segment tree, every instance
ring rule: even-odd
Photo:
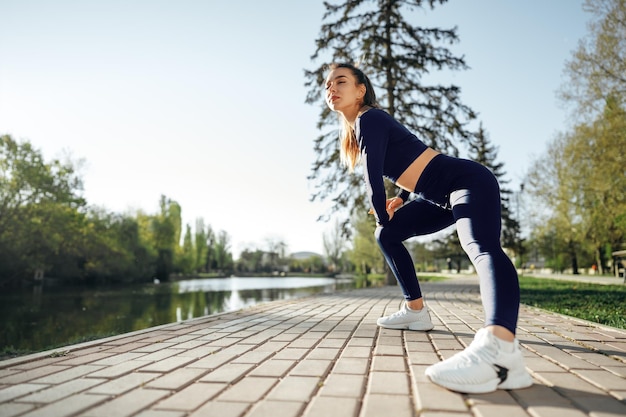
[[[84,220],[83,210],[85,202],[81,195],[83,182],[77,173],[76,164],[71,161],[63,162],[57,159],[46,162],[39,150],[35,149],[28,141],[18,142],[8,135],[0,136],[0,275],[7,280],[27,274],[31,276],[35,270],[50,271],[54,263],[62,256],[69,255],[75,264],[80,250],[80,226]]]
[[[191,229],[191,226],[187,223],[185,233],[183,239],[183,243],[181,252],[180,256],[177,261],[178,268],[181,273],[185,274],[189,274],[195,272],[195,266],[196,262],[195,258],[196,252],[195,252],[193,236]]]
[[[559,246],[566,247],[571,263],[572,271],[578,274],[578,243],[582,241],[576,208],[580,195],[577,191],[576,179],[576,162],[567,151],[568,137],[562,134],[549,143],[546,152],[532,164],[526,182],[529,193],[535,200],[533,217],[536,221],[535,228],[539,240],[542,236],[551,235],[565,243]]]
[[[156,257],[156,252],[142,237],[138,220],[128,215],[121,215],[108,212],[102,209],[92,208],[88,211],[87,224],[84,229],[83,240],[84,245],[82,253],[84,258],[80,277],[86,280],[109,280],[130,282],[135,281],[143,281],[154,276]]]
[[[197,218],[195,224],[194,246],[195,248],[195,261],[194,270],[208,272],[206,266],[207,259],[208,253],[208,235],[205,226],[203,218]]]
[[[338,273],[342,271],[342,262],[343,254],[346,248],[346,241],[342,234],[340,222],[336,221],[333,229],[323,235],[323,242],[325,254],[333,271]]]
[[[246,249],[241,252],[239,259],[237,263],[237,270],[241,272],[256,272],[261,271],[264,254],[262,250],[258,249],[254,250]]]
[[[538,225],[535,237],[540,243],[543,237],[549,237],[551,249],[562,247],[568,254],[573,272],[578,273],[578,257],[590,250],[595,253],[595,261],[599,268],[603,268],[608,247],[618,247],[624,243],[626,231],[626,186],[624,173],[626,140],[625,110],[626,92],[626,2],[622,0],[586,0],[584,9],[594,15],[589,25],[589,36],[581,40],[571,60],[567,62],[565,70],[566,80],[559,92],[560,99],[575,110],[573,114],[575,123],[569,132],[560,134],[549,146],[543,157],[534,162],[529,176],[532,193],[545,210],[539,218],[544,220]],[[552,257],[557,256],[553,249]]]
[[[159,202],[160,209],[160,213],[153,218],[151,227],[154,244],[158,252],[157,270],[156,277],[162,281],[169,279],[169,274],[173,271],[174,257],[179,246],[181,229],[181,209],[178,203],[162,195]]]
[[[267,249],[268,265],[271,271],[276,271],[280,268],[285,266],[288,264],[288,260],[286,254],[288,246],[281,237],[267,237],[265,241]]]
[[[564,71],[566,78],[559,92],[559,96],[563,103],[573,106],[577,118],[585,118],[592,119],[602,112],[609,96],[613,96],[622,105],[626,96],[626,0],[586,0],[583,9],[593,15],[588,25],[589,36],[579,41],[578,48],[567,63]]]
[[[434,8],[436,4],[444,4],[446,0],[346,0],[336,5],[324,2],[326,9],[321,30],[312,59],[327,58],[331,61],[356,61],[362,57],[365,70],[377,90],[381,106],[431,146],[454,154],[458,153],[456,140],[467,141],[471,135],[466,129],[467,123],[475,117],[474,112],[460,102],[460,88],[453,85],[427,85],[423,78],[432,70],[459,70],[468,68],[463,58],[455,56],[445,47],[458,41],[456,29],[423,28],[413,25],[407,18],[418,20],[417,9]],[[310,179],[315,181],[313,199],[332,200],[331,211],[339,212],[347,207],[349,215],[365,210],[365,196],[360,177],[356,174],[348,174],[340,164],[336,129],[320,135],[313,144],[318,157],[313,165]],[[306,84],[310,89],[305,101],[310,104],[320,104],[322,87],[328,66],[323,64],[312,70],[305,70]],[[330,124],[336,125],[335,117],[331,117],[328,107],[322,104],[318,127],[321,131]],[[348,218],[343,223],[344,234],[349,234]],[[320,218],[329,218],[327,213]]]
[[[580,226],[583,242],[590,244],[595,255],[595,262],[602,274],[607,262],[605,245],[616,248],[626,239],[626,177],[623,170],[626,165],[626,154],[621,150],[626,149],[626,111],[618,105],[617,100],[609,98],[604,112],[599,119],[589,125],[583,124],[576,126],[569,138],[566,152],[571,154],[570,160],[575,164],[573,180],[576,188],[572,192],[578,195],[577,204],[574,208],[580,221]]]
[[[350,260],[355,266],[356,270],[362,274],[366,275],[373,271],[381,272],[385,270],[385,260],[383,255],[379,248],[371,229],[371,218],[366,215],[362,215],[354,220],[355,228],[355,235],[353,241],[353,248],[349,252],[348,256]]]
[[[219,271],[223,272],[231,270],[233,268],[233,264],[232,254],[230,251],[230,237],[227,232],[221,230],[217,237],[214,247],[216,266]]]

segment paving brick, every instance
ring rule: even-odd
[[[139,361],[151,362],[162,361],[175,355],[179,355],[180,351],[176,349],[172,348],[166,348],[161,350],[144,355],[134,359],[134,360]]]
[[[105,383],[96,386],[88,391],[88,393],[93,394],[119,395],[146,384],[153,379],[157,378],[158,374],[148,373],[141,373],[135,372],[111,380]]]
[[[12,385],[7,387],[0,390],[0,403],[4,403],[14,399],[22,397],[41,390],[45,389],[49,386],[44,384],[40,384],[22,383],[24,384]]]
[[[340,353],[340,349],[336,348],[323,348],[318,345],[318,346],[309,353],[306,357],[306,359],[321,359],[334,360]]]
[[[141,372],[157,372],[161,373],[170,372],[194,361],[196,359],[192,358],[177,356],[172,357],[168,357],[162,360],[155,361],[155,362],[145,366],[140,369]]]
[[[252,376],[283,377],[295,365],[294,361],[290,360],[270,359],[257,367],[250,372],[251,377]]]
[[[165,349],[174,347],[175,343],[169,342],[159,342],[157,343],[141,343],[142,346],[136,348],[131,351],[134,353],[141,353],[146,354],[151,353]]]
[[[103,366],[107,366],[116,365],[130,361],[134,359],[138,359],[138,358],[147,356],[148,354],[144,352],[127,352],[120,354],[107,357],[92,363],[94,365]]]
[[[219,382],[232,383],[236,382],[244,376],[255,365],[244,363],[237,363],[231,362],[220,367],[210,372],[199,380],[203,382]]]
[[[156,404],[153,408],[159,410],[177,410],[189,412],[196,409],[210,400],[226,388],[228,384],[224,383],[206,383],[198,382],[184,388]]]
[[[396,417],[413,417],[414,413],[410,399],[408,396],[378,394],[371,394],[365,396],[363,403],[363,409],[360,416],[367,417],[393,416]]]
[[[349,346],[344,349],[342,353],[342,357],[364,358],[368,358],[370,357],[372,353],[371,348],[367,347],[353,347]]]
[[[406,361],[404,356],[374,356],[371,369],[374,371],[395,371],[402,372],[406,371]]]
[[[458,394],[445,389],[429,382],[416,382],[414,389],[415,391],[414,396],[416,409],[421,410],[435,410],[447,412],[467,412],[468,408],[463,397]]]
[[[139,368],[146,366],[147,362],[131,361],[124,361],[126,362],[119,363],[115,365],[109,366],[97,371],[92,373],[88,375],[88,377],[99,378],[116,378],[134,371]]]
[[[261,398],[278,382],[278,378],[258,377],[246,377],[232,385],[225,391],[219,395],[218,400],[223,401],[246,402],[253,403],[257,401]]]
[[[360,399],[365,391],[365,385],[366,379],[361,375],[339,374],[330,374],[324,381],[319,393],[320,396],[343,397],[351,397]]]
[[[254,364],[258,364],[264,361],[269,357],[273,355],[273,352],[269,351],[260,351],[254,350],[245,353],[237,358],[233,359],[232,363]]]
[[[253,350],[256,352],[268,352],[275,353],[281,350],[288,345],[288,341],[278,341],[273,339],[270,341],[268,341],[258,346]]]
[[[60,401],[37,408],[23,415],[25,417],[46,417],[57,416],[55,417],[71,416],[107,400],[107,396],[83,394],[79,394],[70,397],[70,400],[66,401]]]
[[[267,398],[270,400],[289,401],[298,401],[307,402],[316,390],[321,386],[321,379],[316,377],[294,376],[287,376],[279,382],[279,383],[270,393]]]
[[[244,402],[228,402],[214,401],[206,404],[188,416],[191,417],[241,417],[245,413],[247,409],[251,407],[250,403]]]
[[[347,346],[350,347],[366,347],[370,349],[372,349],[375,343],[376,339],[373,337],[353,337],[347,342]]]
[[[320,397],[316,397],[312,401],[310,405],[306,410],[303,417],[352,417],[356,416],[360,406],[360,399],[354,398],[321,397]],[[389,415],[391,414],[383,414],[380,416]]]
[[[21,362],[19,357],[12,360],[7,361],[9,365],[7,365],[11,370],[15,370],[24,371],[31,370],[35,368],[39,368],[50,365],[56,365],[65,363],[68,358],[73,358],[77,356],[71,352],[66,354],[62,354],[53,357],[49,356],[37,357],[38,360],[26,361]]]
[[[404,395],[409,396],[410,394],[409,381],[408,374],[403,372],[381,372],[371,371],[368,387],[368,393],[383,394]]]
[[[219,346],[210,346],[207,344],[206,344],[187,350],[182,350],[176,355],[179,356],[195,358],[203,358],[221,350],[223,348]]]
[[[165,374],[150,382],[145,386],[149,388],[167,389],[175,391],[183,388],[204,375],[209,371],[201,368],[180,368]]]
[[[132,351],[136,350],[138,351],[142,348],[143,348],[150,345],[149,344],[145,342],[134,342],[122,345],[118,345],[107,350],[108,353],[120,353]]]
[[[77,379],[68,381],[58,385],[54,385],[42,390],[24,397],[20,397],[19,402],[36,403],[51,403],[74,394],[87,390],[92,387],[102,383],[102,380],[90,379]]]
[[[309,349],[316,345],[317,344],[319,339],[317,338],[300,338],[293,341],[289,344],[289,348],[302,348]]]
[[[290,371],[290,375],[303,376],[308,376],[321,377],[325,375],[328,371],[332,363],[332,360],[310,359],[306,358],[300,362]]]
[[[104,368],[104,366],[86,365],[80,365],[52,374],[50,374],[32,381],[32,382],[36,383],[51,384],[57,384],[72,380],[74,380],[83,376],[91,374]]]
[[[269,401],[262,401],[254,405],[250,411],[246,415],[246,417],[298,417],[302,415],[301,412],[305,405],[303,402],[285,401]]]
[[[94,364],[94,363],[109,357],[116,356],[116,352],[110,352],[108,349],[107,351],[90,353],[83,356],[78,354],[78,352],[71,354],[67,360],[59,361],[59,363],[63,365],[74,366],[84,364]]]
[[[112,417],[110,416],[123,417],[130,416],[155,403],[160,399],[170,394],[165,390],[149,389],[139,388],[117,397],[85,412],[80,416],[87,417]]]
[[[2,417],[12,417],[17,416],[35,408],[35,405],[31,404],[19,403],[10,403],[8,404],[4,404],[0,405],[0,409]]]
[[[572,373],[583,378],[585,380],[602,389],[607,391],[612,390],[626,389],[626,379],[618,376],[608,371],[600,369],[583,369],[581,370],[574,370]]]
[[[309,349],[299,348],[294,348],[288,347],[276,353],[276,354],[272,359],[294,360],[298,360],[304,357],[309,351]]]
[[[143,411],[133,417],[186,417],[186,413],[183,411],[161,410],[153,410],[150,409]]]
[[[334,373],[365,375],[367,374],[370,364],[369,359],[365,358],[359,358],[341,357],[335,364],[332,371]]]
[[[573,403],[551,388],[541,384],[534,384],[532,387],[514,392],[514,396],[531,415],[541,417],[584,417],[589,415],[585,412],[576,408]]]
[[[27,382],[39,379],[56,373],[65,371],[70,368],[68,366],[52,365],[47,365],[45,366],[39,367],[15,374],[9,375],[5,377],[0,380],[0,384],[8,384],[6,385],[17,384]]]

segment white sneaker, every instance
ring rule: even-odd
[[[529,387],[534,382],[525,367],[523,357],[517,340],[515,340],[512,352],[505,352],[498,338],[486,329],[483,328],[477,332],[473,341],[466,349],[443,361],[428,367],[425,372],[432,382],[454,391],[465,393],[486,393],[501,389],[517,389]]]
[[[384,328],[393,329],[403,329],[424,331],[428,331],[434,328],[427,307],[425,306],[420,310],[410,310],[404,302],[403,307],[397,312],[389,316],[382,317],[377,320],[377,325],[378,325]]]

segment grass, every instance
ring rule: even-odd
[[[520,277],[521,303],[558,313],[617,328],[626,329],[626,285],[607,285],[526,277]]]

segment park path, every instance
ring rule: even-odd
[[[527,389],[476,395],[454,393],[430,383],[424,375],[425,367],[457,352],[469,344],[482,323],[482,310],[476,277],[459,277],[439,282],[424,282],[423,288],[436,328],[428,333],[380,329],[375,324],[378,317],[396,311],[402,303],[397,286],[344,291],[291,300],[276,301],[233,312],[212,315],[4,361],[0,361],[0,417],[20,416],[27,417],[197,417],[204,416],[235,417],[467,417],[583,417],[626,416],[626,332],[526,306],[521,307],[518,337],[535,384]]]

